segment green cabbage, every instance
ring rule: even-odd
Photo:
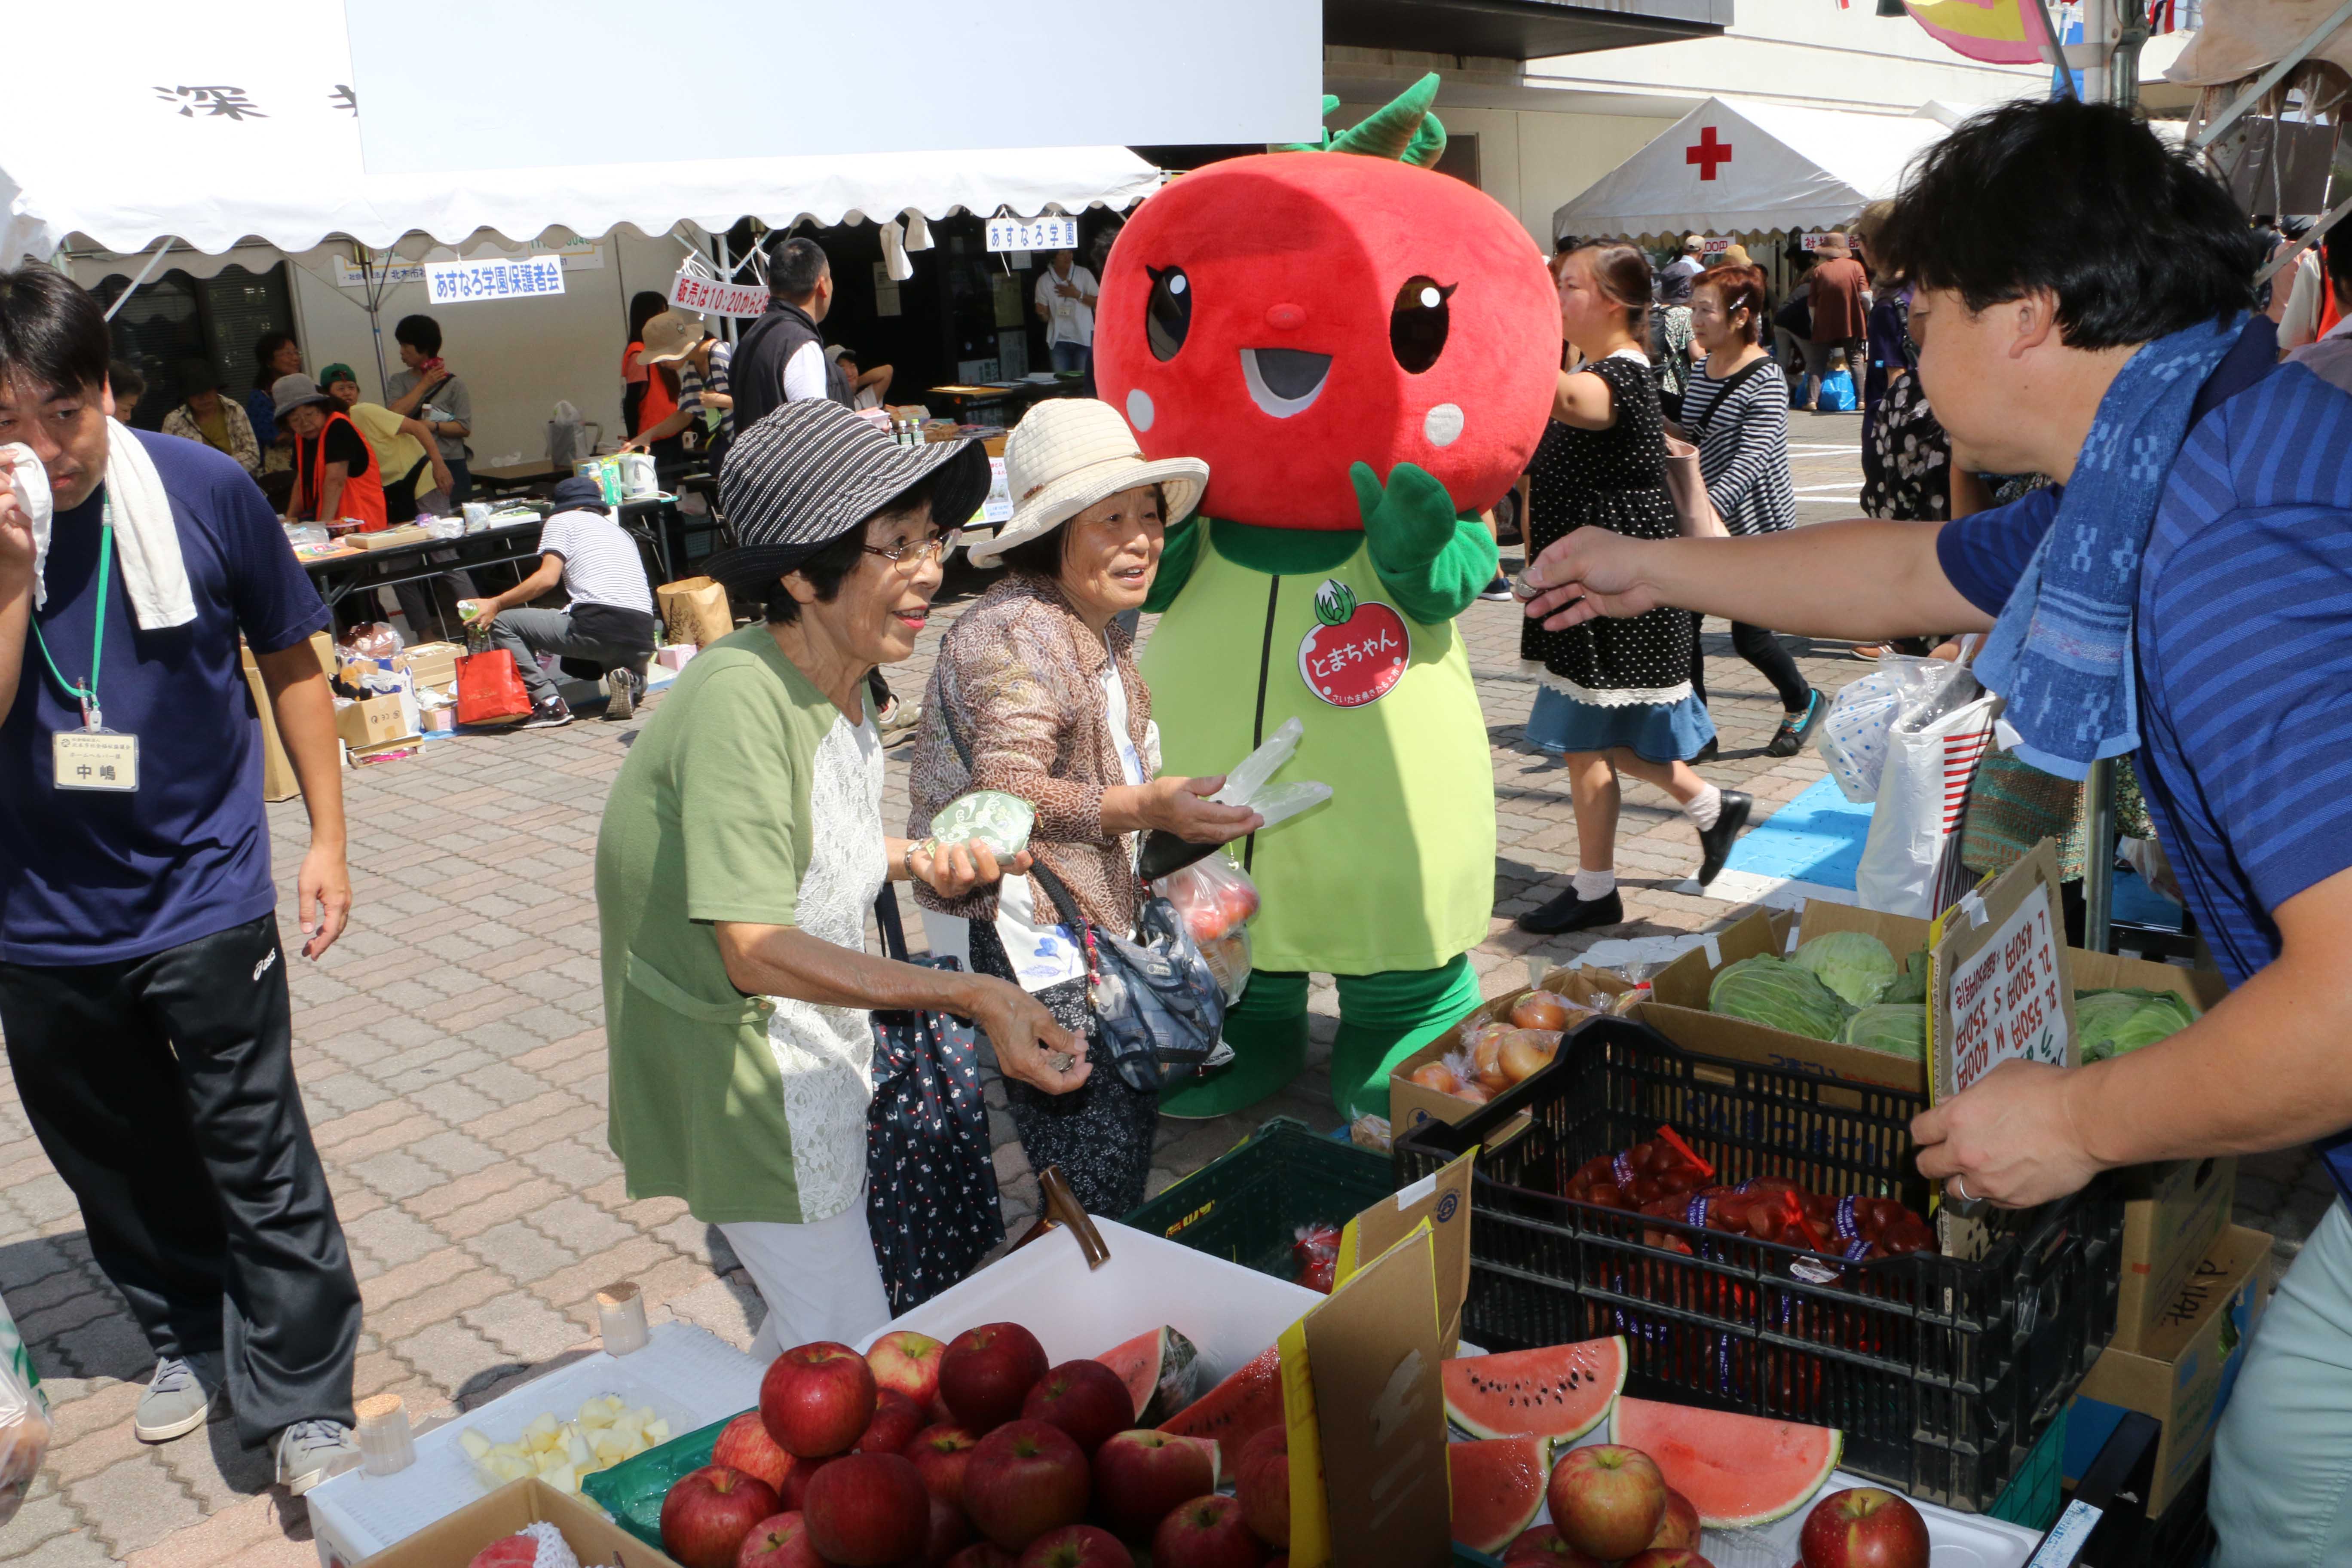
[[[1879,1002],[1896,978],[1897,967],[1892,952],[1879,939],[1862,932],[1843,931],[1826,934],[1803,942],[1791,956],[1791,962],[1814,974],[1852,1006],[1866,1006]]]
[[[2082,1059],[2086,1063],[2108,1058],[2163,1039],[2195,1020],[2198,1015],[2193,1005],[2175,992],[2129,988],[2075,992],[2075,1017],[2082,1037]]]
[[[1925,1061],[1927,1037],[1927,1008],[1919,1003],[1893,1003],[1869,1005],[1859,1009],[1847,1022],[1841,1037],[1843,1044],[1886,1052],[1916,1060]]]
[[[1760,954],[1727,966],[1717,973],[1710,986],[1709,1010],[1826,1042],[1836,1041],[1853,1008],[1809,970],[1789,961]]]
[[[1929,961],[1927,949],[1923,947],[1914,951],[1906,963],[1905,968],[1880,999],[1883,1004],[1906,1003],[1924,1004],[1927,999]]]

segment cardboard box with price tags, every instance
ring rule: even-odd
[[[1928,1065],[1890,1054],[1818,1040],[1706,1011],[1711,983],[1724,966],[1759,953],[1784,953],[1802,941],[1834,931],[1859,931],[1879,938],[1901,962],[1923,948],[1936,953],[1934,1036],[1941,1042],[1955,1038],[1952,973],[1972,963],[1979,971],[1999,959],[1998,933],[2038,898],[2054,917],[2055,846],[2048,844],[1977,892],[1985,921],[1958,909],[1947,915],[1940,933],[1932,921],[1810,900],[1796,920],[1780,911],[1759,911],[1715,934],[1715,952],[1696,948],[1665,966],[1652,981],[1652,1000],[1634,1008],[1634,1016],[1687,1048],[1706,1054],[1921,1092],[1928,1088]],[[2118,1173],[2126,1200],[2116,1346],[2139,1346],[2228,1223],[2234,1194],[2235,1160],[2169,1161]],[[2204,1011],[2226,993],[2217,974],[2061,945],[2052,953],[2069,1030],[2064,1059],[2076,1061],[2071,996],[2078,989],[2135,988],[2174,991]],[[1952,1092],[1949,1076],[1936,1092]]]

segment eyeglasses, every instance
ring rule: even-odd
[[[910,543],[886,547],[863,545],[864,552],[881,557],[894,565],[919,565],[930,560],[944,561],[961,543],[963,531],[960,528],[951,528],[919,545]]]

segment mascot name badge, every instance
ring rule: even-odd
[[[1318,625],[1301,641],[1297,656],[1302,680],[1315,696],[1334,707],[1355,708],[1378,700],[1394,688],[1411,659],[1411,636],[1406,623],[1393,607],[1379,602],[1359,603],[1353,590],[1337,579],[1326,579],[1313,595]]]

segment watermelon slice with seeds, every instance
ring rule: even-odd
[[[1835,1469],[1842,1452],[1842,1434],[1836,1429],[1621,1396],[1612,1420],[1612,1440],[1650,1455],[1671,1487],[1696,1507],[1702,1525],[1710,1529],[1749,1528],[1782,1519],[1812,1500]]]
[[[1475,1550],[1499,1556],[1532,1522],[1545,1500],[1549,1472],[1549,1440],[1538,1436],[1451,1443],[1447,1447],[1453,1539]]]
[[[1163,1327],[1120,1344],[1095,1358],[1116,1373],[1127,1385],[1135,1403],[1135,1422],[1138,1426],[1157,1426],[1192,1404],[1198,1398],[1202,1378],[1196,1346],[1171,1327]]]
[[[1455,1427],[1477,1438],[1539,1435],[1565,1444],[1584,1436],[1607,1417],[1623,1385],[1627,1369],[1627,1348],[1622,1335],[1535,1350],[1447,1360],[1441,1368],[1447,1416]]]

